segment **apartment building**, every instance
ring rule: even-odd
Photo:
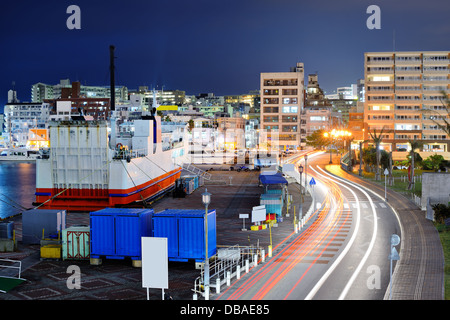
[[[291,68],[289,72],[281,72],[261,73],[260,78],[260,92],[261,96],[260,103],[261,124],[260,129],[260,148],[265,148],[262,144],[266,143],[269,148],[281,151],[288,149],[296,150],[306,146],[306,133],[301,133],[301,114],[304,104],[304,67],[303,63],[297,63],[295,67]]]
[[[29,136],[29,129],[45,129],[47,126],[47,122],[50,114],[51,106],[47,103],[14,102],[6,104],[4,108],[4,112],[5,132],[9,137],[10,142],[15,146],[26,146]]]
[[[43,102],[46,100],[52,100],[60,98],[62,95],[64,90],[72,87],[72,82],[68,79],[62,79],[59,83],[55,85],[51,85],[39,82],[31,86],[31,98],[33,102]],[[96,98],[100,99],[105,98],[110,98],[111,95],[110,86],[88,86],[80,84],[79,89],[79,93],[81,97],[90,98]],[[116,102],[128,100],[128,88],[124,86],[115,86],[115,94]]]
[[[332,123],[332,104],[325,98],[323,90],[319,86],[317,74],[310,74],[308,77],[308,82],[306,92],[306,97],[302,114],[302,119],[304,123],[302,126],[302,130],[306,132],[306,136],[311,135],[314,131],[321,130],[331,130]]]
[[[353,141],[354,143],[359,142],[364,140],[364,103],[362,102],[358,102],[356,107],[352,107],[349,112],[349,119],[347,128],[352,134]]]
[[[432,121],[441,119],[448,116],[442,101],[442,90],[450,97],[450,51],[427,52],[371,52],[365,53],[365,92],[366,96],[364,108],[364,120],[365,124],[364,139],[370,139],[369,132],[380,131],[384,126],[385,130],[383,137],[383,147],[387,150],[410,150],[408,139],[417,139],[423,141],[423,152],[449,152],[450,142],[449,137]]]
[[[80,114],[81,111],[84,116],[92,116],[94,120],[107,120],[110,114],[110,98],[86,98],[81,93],[81,84],[78,82],[73,82],[70,87],[62,88],[60,98],[44,100],[44,103],[51,105],[51,110],[50,114],[59,116],[68,117],[69,115]],[[71,111],[58,111],[58,104],[70,107]],[[58,114],[59,112],[63,112],[62,114]]]

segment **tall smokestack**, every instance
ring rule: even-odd
[[[114,58],[114,54],[115,46],[111,45],[110,46],[110,88],[111,94],[110,92],[111,99],[110,97],[111,112],[115,111],[115,71]]]

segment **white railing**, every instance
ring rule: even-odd
[[[20,280],[21,276],[21,267],[22,262],[17,260],[5,259],[0,259],[0,262],[14,263],[18,263],[18,266],[4,265],[0,265],[0,268],[5,268],[18,269],[18,277]]]
[[[210,287],[216,289],[216,294],[220,293],[221,286],[225,284],[229,286],[232,278],[236,277],[238,280],[244,272],[248,273],[250,268],[258,265],[259,262],[265,260],[265,250],[258,246],[242,246],[236,245],[229,247],[224,247],[223,249],[219,249],[218,253],[212,258],[209,267],[209,279]],[[200,274],[194,281],[194,295],[193,299],[197,300],[198,295],[202,295],[205,299],[209,299],[209,293],[204,287],[204,264],[202,264]]]
[[[115,159],[119,159],[126,160],[128,157],[132,159],[134,158],[143,157],[148,155],[148,149],[144,148],[146,149],[127,150],[129,149],[119,150],[116,149],[113,158]]]

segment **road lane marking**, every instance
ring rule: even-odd
[[[373,201],[366,191],[362,189],[355,184],[346,180],[337,177],[333,175],[333,177],[356,188],[364,193],[369,200],[372,208],[374,225],[373,228],[373,232],[369,247],[360,263],[354,272],[352,276],[339,297],[339,300],[343,300],[347,294],[351,286],[362,268],[362,267],[368,258],[375,244],[377,234],[378,224],[376,211],[373,205]],[[324,170],[317,166],[321,171],[325,172]],[[332,176],[331,174],[327,173],[327,175]]]
[[[311,300],[323,284],[338,265],[345,256],[354,242],[359,229],[360,223],[360,209],[359,205],[355,208],[357,209],[355,229],[349,241],[332,265],[329,267],[325,273],[319,280],[313,288],[306,297],[305,300]],[[333,182],[337,184],[342,186],[350,191],[354,196],[356,200],[356,203],[359,203],[359,199],[357,197],[355,192],[348,187],[334,180]],[[310,168],[314,171],[319,175],[323,177],[325,176],[319,173],[313,168]]]

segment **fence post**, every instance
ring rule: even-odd
[[[219,294],[220,292],[220,278],[219,276],[216,280],[216,293]]]

